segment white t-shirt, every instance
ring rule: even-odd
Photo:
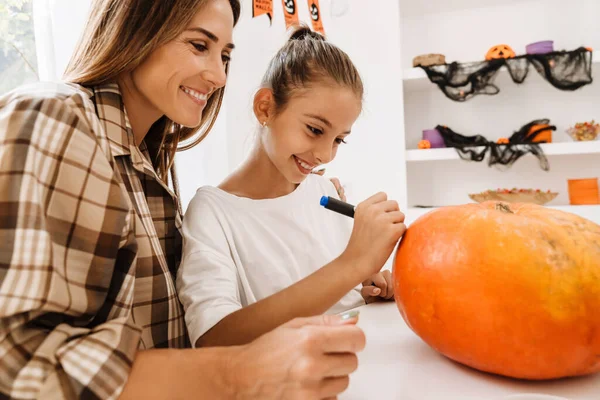
[[[352,219],[324,208],[319,204],[321,196],[326,195],[338,198],[334,185],[326,178],[311,173],[290,195],[273,199],[255,200],[235,196],[214,187],[201,187],[188,206],[183,223],[184,248],[183,257],[177,278],[178,293],[185,310],[185,318],[192,344],[207,331],[229,314],[269,296],[301,280],[339,256],[347,246],[352,228]],[[337,313],[364,304],[359,285],[341,299],[328,313]]]

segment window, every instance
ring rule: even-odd
[[[37,62],[33,18],[33,7],[32,0],[0,0],[0,95],[5,93],[23,84],[33,82],[38,80]]]

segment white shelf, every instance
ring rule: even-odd
[[[423,69],[417,67],[415,68],[408,68],[403,71],[403,82],[404,90],[409,92],[416,91],[420,91],[430,89],[437,89],[437,85],[432,83]],[[593,51],[592,57],[592,61],[594,69],[593,76],[600,73],[600,51]],[[504,65],[499,71],[499,73],[504,73],[509,71]],[[525,79],[532,79],[529,77]]]
[[[567,212],[578,215],[600,225],[600,205],[584,205],[576,206],[570,205],[558,206],[548,205],[547,207]],[[418,218],[423,215],[431,211],[437,209],[433,207],[431,208],[409,208],[405,214],[407,226],[408,226]]]
[[[403,70],[403,86],[405,92],[410,92],[426,90],[432,88],[437,88],[437,85],[431,82],[423,69],[417,67]]]
[[[585,142],[566,142],[544,143],[540,145],[546,156],[566,155],[600,154],[600,140]],[[461,159],[455,148],[436,148],[434,149],[415,149],[406,151],[406,158],[407,162],[432,161],[457,160]],[[474,147],[477,149],[482,149],[482,147]]]

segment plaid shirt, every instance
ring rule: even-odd
[[[0,360],[0,398],[92,398],[113,399],[121,393],[138,349],[189,346],[182,310],[176,294],[174,279],[181,249],[181,216],[177,210],[176,196],[157,176],[144,146],[136,146],[117,84],[88,88],[67,84],[43,83],[19,89],[0,98]]]

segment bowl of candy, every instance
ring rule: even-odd
[[[567,132],[575,141],[589,141],[596,140],[600,132],[600,124],[596,123],[593,119],[591,122],[576,123],[575,126],[568,129]]]
[[[487,201],[502,201],[512,203],[531,203],[541,205],[543,205],[549,202],[558,196],[558,192],[546,191],[542,191],[539,189],[519,189],[515,188],[511,189],[499,189],[495,190],[489,190],[479,193],[473,194],[469,194],[469,197],[473,200],[479,203]]]

